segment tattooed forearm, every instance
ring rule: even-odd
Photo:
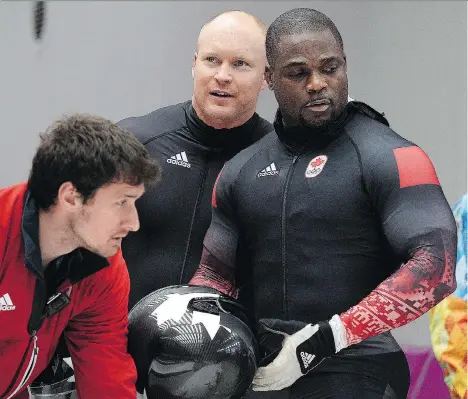
[[[222,262],[214,256],[204,247],[202,254],[200,265],[190,282],[190,284],[211,287],[227,295],[237,298],[238,291],[235,286],[234,268],[227,265]]]
[[[380,285],[358,304],[339,316],[346,327],[348,343],[354,344],[372,336],[400,327],[416,319],[428,311],[448,295],[455,289],[455,249],[445,247],[445,251],[437,251],[429,247],[418,249],[410,260],[391,276],[384,281]]]

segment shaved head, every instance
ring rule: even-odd
[[[259,19],[243,11],[228,11],[217,15],[209,20],[202,28],[199,35],[192,70],[194,81],[193,105],[197,114],[205,123],[216,128],[231,128],[243,124],[255,114],[257,101],[261,90],[266,86],[264,75],[266,64],[266,58],[265,41],[267,28]]]
[[[199,37],[197,41],[197,51],[199,45],[200,37],[204,34],[206,30],[210,25],[214,25],[215,27],[228,28],[231,26],[238,26],[238,24],[245,24],[253,29],[258,28],[260,34],[264,37],[266,37],[268,26],[265,24],[256,17],[246,12],[238,10],[233,10],[220,13],[208,20],[202,27],[200,31]]]

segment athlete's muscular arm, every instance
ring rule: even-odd
[[[444,244],[451,245],[441,237],[433,247],[429,245],[415,250],[411,259],[396,272],[382,283],[357,305],[339,316],[345,326],[348,344],[357,343],[367,338],[392,329],[400,327],[412,321],[427,312],[455,289],[454,278],[454,268],[453,251],[449,248],[444,248]]]
[[[378,334],[404,325],[420,316],[454,290],[454,268],[456,237],[455,223],[449,206],[444,197],[431,162],[423,152],[415,146],[385,150],[388,141],[393,137],[389,135],[383,139],[376,137],[380,144],[361,155],[364,186],[369,193],[375,213],[381,223],[382,232],[395,254],[401,260],[402,266],[391,276],[384,281],[359,303],[340,315],[333,315],[330,320],[320,322],[314,325],[301,322],[272,319],[259,320],[259,329],[263,342],[282,342],[267,358],[266,365],[258,368],[252,386],[254,391],[280,390],[291,385],[299,378],[308,373],[325,359],[351,345]],[[398,136],[392,139],[405,145]]]
[[[404,260],[402,266],[359,303],[339,316],[345,327],[348,345],[357,343],[372,336],[404,325],[421,316],[454,291],[456,286],[455,277],[456,247],[456,226],[452,213],[443,193],[431,162],[425,153],[416,146],[393,149],[392,167],[380,166],[380,173],[373,175],[374,182],[371,186],[371,196],[375,195],[377,209],[382,221],[384,233],[395,252]]]
[[[237,290],[235,283],[234,268],[224,263],[210,253],[210,252],[205,246],[202,253],[200,265],[190,282],[190,284],[211,287],[229,296],[237,298]]]
[[[238,238],[239,233],[233,210],[231,183],[234,179],[234,174],[225,166],[218,176],[213,189],[212,200],[212,220],[209,228],[205,236],[202,255],[199,267],[192,278],[189,284],[207,286],[213,288],[227,295],[237,298],[237,289],[235,285],[235,267]]]

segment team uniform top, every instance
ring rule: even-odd
[[[349,348],[342,352],[381,353],[401,350],[389,332],[380,334],[387,326],[420,316],[420,300],[425,298],[429,305],[438,299],[436,283],[430,281],[432,273],[451,275],[454,261],[455,223],[430,160],[422,149],[394,132],[383,117],[362,103],[350,102],[336,123],[327,131],[313,132],[283,127],[279,111],[275,123],[276,130],[226,163],[219,177],[213,193],[213,220],[203,243],[211,258],[233,270],[240,298],[252,304],[255,319],[273,318],[314,323],[347,311],[371,293],[380,283],[405,264],[418,272],[408,277],[395,275],[395,290],[383,288],[365,304],[354,310],[353,321],[355,328],[373,337]]]
[[[130,308],[144,296],[157,289],[171,285],[188,283],[199,263],[202,250],[203,239],[211,220],[211,211],[210,204],[212,189],[217,176],[224,163],[239,151],[249,146],[273,129],[272,125],[255,113],[244,125],[231,129],[214,129],[199,119],[190,100],[182,103],[162,108],[144,116],[128,118],[118,123],[137,136],[162,167],[162,178],[157,184],[149,188],[137,204],[140,220],[140,228],[138,232],[130,233],[123,242],[122,248],[129,270],[131,281]]]

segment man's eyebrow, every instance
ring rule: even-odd
[[[319,61],[322,63],[327,63],[332,61],[336,61],[340,62],[343,60],[339,57],[335,56],[330,56],[319,59]]]
[[[307,64],[307,60],[301,57],[293,59],[294,58],[287,62],[284,66],[284,68],[298,66],[302,66]],[[331,62],[342,62],[341,58],[337,56],[325,56],[327,57],[319,58],[319,63],[323,64]]]
[[[231,54],[227,57],[224,58],[226,58],[251,62],[252,62],[253,58],[252,54],[249,54],[244,53],[240,54]],[[223,58],[225,56],[217,51],[208,51],[204,53],[203,53],[201,58],[212,57],[219,57]]]
[[[302,58],[294,58],[288,61],[284,66],[284,68],[294,66],[299,66],[306,65],[307,63],[307,62],[304,58],[300,57]]]

